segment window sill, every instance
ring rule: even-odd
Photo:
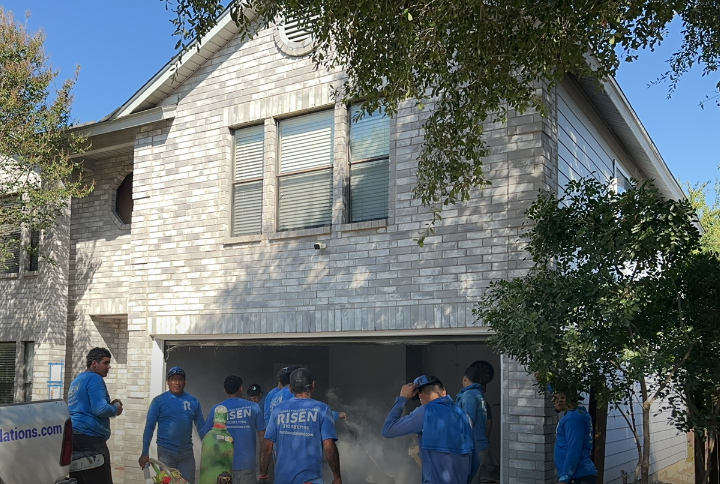
[[[17,273],[0,273],[0,280],[6,279],[9,280],[17,279],[19,278],[19,274]]]
[[[325,226],[309,229],[305,229],[291,230],[267,234],[267,239],[271,241],[276,240],[290,239],[323,235],[329,235],[332,231],[332,226]]]
[[[335,231],[340,232],[361,231],[364,230],[369,230],[383,228],[387,228],[387,219],[380,219],[376,220],[367,221],[336,225],[335,227]]]
[[[39,270],[34,270],[30,271],[27,271],[23,272],[23,278],[33,278],[38,277],[39,273]]]
[[[309,237],[324,235],[329,235],[332,231],[332,226],[317,227],[319,228],[291,230],[279,232],[232,237],[226,237],[222,244],[226,246],[237,245],[248,245],[258,243],[265,241],[270,241]]]

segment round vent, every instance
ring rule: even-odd
[[[311,52],[314,46],[312,35],[306,27],[306,23],[294,18],[282,19],[277,23],[274,32],[275,42],[279,49],[284,53],[291,56],[303,56]]]

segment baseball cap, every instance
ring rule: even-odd
[[[442,383],[439,378],[438,378],[433,375],[421,375],[412,382],[417,386],[418,390],[422,389],[425,385],[440,383],[438,384],[442,385]]]
[[[175,375],[179,375],[183,377],[184,378],[186,378],[186,374],[183,368],[179,366],[174,366],[168,370],[167,377],[168,378]]]
[[[295,367],[297,368],[291,373],[290,378],[290,388],[295,392],[301,392],[305,391],[310,388],[314,381],[312,373],[308,368]]]
[[[284,367],[280,369],[277,374],[277,379],[279,380],[286,374],[287,370],[288,367]]]
[[[249,388],[247,392],[248,396],[251,396],[249,397],[260,395],[262,392],[261,387],[259,384],[253,383]]]

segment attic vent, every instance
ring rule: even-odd
[[[285,35],[289,42],[302,43],[312,35],[300,24],[299,20],[295,19],[290,19],[285,22],[283,27]]]
[[[277,22],[275,29],[274,34],[276,44],[281,51],[286,54],[292,56],[304,56],[312,51],[314,44],[311,32],[307,28],[307,21],[291,18]]]

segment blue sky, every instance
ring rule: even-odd
[[[165,0],[90,1],[86,0],[0,0],[5,10],[12,10],[17,19],[23,19],[26,11],[32,12],[27,25],[32,32],[42,28],[46,36],[46,50],[51,57],[51,64],[60,71],[60,79],[73,76],[76,64],[82,66],[75,90],[73,113],[76,121],[82,123],[102,118],[124,103],[174,55],[176,38],[171,35],[174,29],[170,22],[173,14],[165,9]],[[720,109],[713,103],[702,109],[697,104],[708,94],[712,94],[719,76],[702,78],[700,71],[693,71],[684,77],[672,98],[667,99],[667,85],[647,86],[666,70],[665,62],[679,42],[676,27],[662,47],[653,52],[642,53],[639,61],[621,66],[617,79],[674,175],[683,182],[695,183],[715,180],[720,173]]]

